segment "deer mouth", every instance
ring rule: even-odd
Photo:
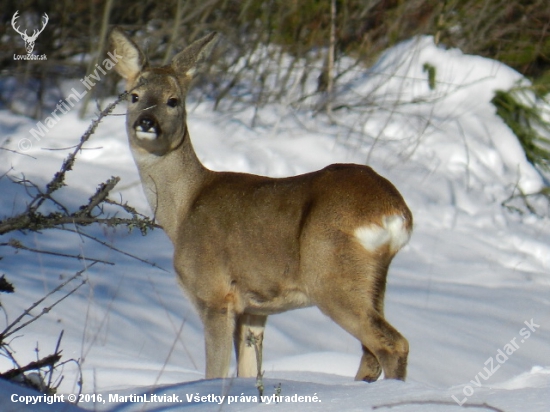
[[[136,137],[141,140],[151,141],[157,139],[160,134],[160,129],[157,122],[155,120],[148,117],[146,117],[137,121],[134,127]]]
[[[158,137],[158,133],[155,131],[147,131],[139,130],[141,127],[138,126],[136,129],[136,136],[138,139],[145,140],[154,140]]]

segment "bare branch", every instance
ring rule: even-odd
[[[80,276],[86,270],[94,265],[96,263],[91,263],[88,267],[77,272],[72,276],[34,303],[22,313],[0,333],[0,345],[8,337],[25,326],[35,321],[43,315],[51,310],[55,306],[87,282],[84,280],[75,288],[66,295],[48,307],[43,309],[39,315],[35,316],[29,321],[15,328],[15,327],[24,317],[29,316],[31,311],[37,307],[49,297]]]
[[[120,177],[112,177],[104,183],[100,184],[95,194],[89,199],[89,203],[80,210],[76,215],[90,216],[92,210],[96,207],[101,203],[105,201],[110,192],[116,185],[120,181]]]
[[[53,368],[53,367],[61,358],[60,351],[36,361],[31,362],[25,366],[17,368],[12,369],[4,373],[0,374],[1,378],[9,380],[14,378],[28,371],[33,370],[38,370],[42,368],[47,367]]]

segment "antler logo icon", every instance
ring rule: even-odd
[[[29,55],[32,53],[35,45],[35,42],[38,36],[44,29],[49,21],[49,17],[45,12],[42,17],[43,21],[42,22],[42,28],[39,30],[34,29],[32,36],[27,35],[27,29],[23,32],[19,31],[19,26],[16,27],[16,20],[19,18],[17,10],[13,16],[11,23],[14,29],[18,34],[20,34],[25,43],[26,50]]]

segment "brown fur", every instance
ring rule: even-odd
[[[314,305],[361,342],[363,354],[356,379],[375,381],[383,370],[386,378],[405,379],[409,343],[384,319],[383,302],[388,268],[395,253],[405,244],[412,229],[412,216],[403,199],[394,186],[367,166],[335,164],[316,172],[288,178],[276,179],[248,174],[209,171],[200,163],[193,149],[186,124],[185,97],[193,77],[215,42],[215,34],[202,38],[174,57],[170,65],[160,68],[150,68],[141,50],[118,28],[111,32],[111,49],[124,57],[115,69],[127,80],[127,89],[132,90],[142,78],[147,83],[132,91],[127,114],[127,130],[130,144],[148,200],[156,217],[174,244],[174,265],[182,285],[197,309],[204,324],[207,362],[206,378],[226,377],[229,367],[233,339],[238,359],[238,376],[255,376],[257,368],[254,350],[246,346],[246,337],[249,330],[262,339],[267,315]]]

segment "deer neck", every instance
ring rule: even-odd
[[[193,200],[208,177],[212,172],[204,167],[197,157],[192,144],[187,130],[181,143],[177,148],[162,156],[155,155],[132,145],[132,153],[138,169],[146,197],[156,220],[163,228],[172,241],[175,242],[178,226],[188,213]]]

